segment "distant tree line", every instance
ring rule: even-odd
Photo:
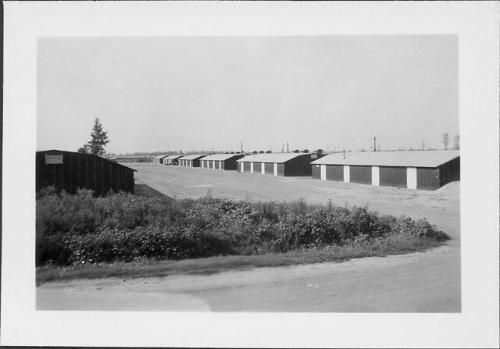
[[[107,155],[114,156],[142,156],[146,157],[148,156],[152,157],[162,155],[179,155],[202,154],[240,154],[244,153],[257,154],[272,153],[272,150],[254,150],[249,152],[235,151],[211,150],[199,150],[183,151],[181,150],[177,151],[167,150],[165,151],[142,152],[122,153],[118,154],[110,153]],[[311,152],[307,149],[301,150],[297,149],[291,152],[296,153],[308,153]],[[320,154],[323,154],[323,149],[318,149],[313,152]]]
[[[107,155],[125,156],[152,157],[160,155],[179,155],[202,154],[213,154],[217,153],[232,154],[239,154],[243,153],[256,154],[267,154],[273,151],[269,150],[237,151],[215,150],[197,150],[185,151],[179,150],[175,151],[171,150],[147,152],[138,152],[115,154],[109,154]],[[99,122],[97,118],[91,136],[91,141],[78,150],[100,155],[104,154],[104,145],[108,143],[107,134],[102,130],[102,126]],[[419,151],[423,150],[430,151],[438,150],[437,148],[429,147],[425,147],[424,141],[422,141],[422,147],[398,147],[381,149],[379,144],[376,151]],[[448,133],[444,133],[441,140],[444,150],[449,150],[450,138]],[[453,149],[460,149],[460,136],[457,134],[453,139]],[[310,149],[296,149],[291,152],[293,153],[310,153]],[[319,148],[311,152],[321,154],[325,153],[323,149]],[[336,153],[344,151],[351,152],[354,150],[348,149],[342,149],[344,150],[329,152],[330,153]],[[358,150],[362,152],[373,151],[372,147],[368,150],[364,148]],[[283,147],[281,153],[285,152]]]

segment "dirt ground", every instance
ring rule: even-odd
[[[452,183],[436,191],[424,191],[320,181],[312,178],[287,178],[192,168],[171,167],[149,164],[135,164],[137,183],[145,183],[157,191],[174,198],[197,198],[209,194],[215,197],[256,200],[293,200],[302,199],[308,202],[326,204],[330,199],[333,204],[350,206],[361,205],[384,214],[405,215],[415,218],[426,218],[452,238],[445,246],[421,253],[395,256],[357,259],[346,262],[258,269],[247,271],[226,272],[213,275],[180,275],[161,278],[86,280],[47,283],[37,289],[37,308],[43,310],[73,309],[78,310],[177,310],[200,311],[273,311],[348,312],[459,312],[461,308],[460,275],[460,223],[459,182]]]
[[[131,166],[139,171],[135,175],[139,183],[145,183],[156,190],[174,198],[199,198],[209,194],[215,197],[234,199],[289,201],[302,199],[308,202],[326,204],[330,200],[335,205],[362,206],[368,205],[369,209],[388,214],[406,214],[416,217],[427,217],[428,213],[436,210],[447,213],[457,214],[459,207],[459,182],[455,182],[435,191],[414,190],[388,187],[379,187],[350,183],[342,183],[331,181],[322,181],[308,177],[278,177],[229,171],[221,171],[198,168],[189,168],[147,164],[135,164]],[[394,209],[395,204],[399,209]]]

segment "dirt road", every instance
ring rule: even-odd
[[[264,311],[361,312],[460,312],[460,260],[459,183],[453,183],[437,191],[431,192],[328,182],[307,178],[283,178],[200,169],[194,169],[145,164],[133,166],[138,170],[136,177],[153,188],[175,198],[200,197],[209,193],[215,197],[258,200],[290,200],[303,199],[309,202],[325,203],[329,200],[338,205],[367,205],[370,209],[393,215],[406,215],[416,218],[424,217],[451,236],[452,240],[445,246],[427,252],[406,255],[358,259],[347,262],[272,268],[264,268],[247,271],[227,272],[207,276],[181,275],[164,278],[85,280],[43,284],[37,291],[37,309],[49,309],[102,310],[106,309],[125,310]]]

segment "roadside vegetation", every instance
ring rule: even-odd
[[[39,193],[37,200],[36,225],[36,249],[37,279],[38,283],[59,279],[107,277],[138,277],[168,275],[180,273],[211,273],[223,270],[334,261],[370,256],[381,256],[420,251],[442,244],[449,237],[425,220],[415,220],[405,217],[379,215],[362,207],[347,208],[328,205],[309,205],[302,201],[292,202],[260,202],[238,201],[210,198],[175,200],[158,196],[152,197],[122,193],[96,198],[90,190],[81,190],[75,195],[59,193],[50,188]]]

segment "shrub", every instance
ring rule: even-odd
[[[349,209],[341,207],[309,205],[302,201],[288,203],[235,201],[206,197],[196,200],[181,200],[175,201],[162,198],[151,198],[122,193],[96,198],[87,190],[81,190],[75,195],[47,190],[37,197],[37,265],[48,264],[66,264],[88,262],[130,261],[140,258],[179,259],[234,254],[255,254],[271,252],[284,252],[307,248],[363,244],[376,244],[388,239],[392,241],[444,240],[448,237],[425,220],[416,221],[406,217],[380,216],[361,207]]]
[[[71,195],[64,192],[64,191],[59,194],[49,191],[45,192],[37,201],[36,223],[37,233],[44,235],[50,235],[56,233],[66,232],[75,233],[85,233],[93,231],[101,223],[96,208],[96,199],[92,197],[93,193],[89,190],[79,190],[76,195]]]
[[[36,242],[36,265],[50,264],[61,265],[69,264],[72,256],[73,251],[71,250],[71,246],[68,242],[69,237],[65,234],[55,234],[43,236],[37,235]]]
[[[184,232],[172,231],[157,225],[153,226],[141,227],[131,230],[104,229],[95,234],[73,235],[68,241],[69,248],[72,252],[68,262],[75,264],[85,262],[91,262],[130,261],[142,258],[175,259],[206,257],[219,254],[228,254],[232,252],[228,243],[219,234],[189,234]]]

